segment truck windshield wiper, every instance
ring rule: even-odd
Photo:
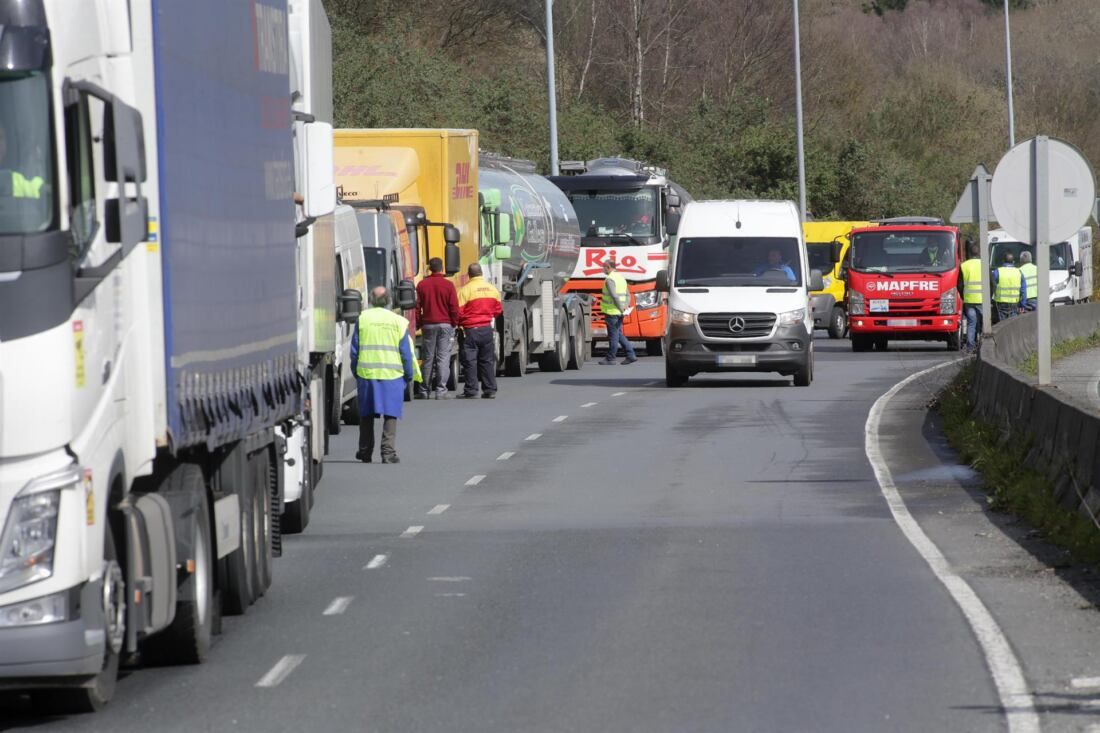
[[[637,246],[645,246],[644,244],[633,236],[627,233],[612,233],[614,234],[603,235],[599,235],[609,238],[615,237],[624,238],[628,240],[633,244]]]

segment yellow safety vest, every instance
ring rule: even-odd
[[[1019,303],[1020,299],[1020,288],[1022,281],[1022,276],[1020,270],[1014,267],[1003,266],[997,269],[998,275],[998,283],[994,297],[994,301],[1001,303]]]
[[[44,183],[43,178],[38,176],[27,178],[22,174],[16,171],[11,171],[11,178],[12,196],[15,198],[22,198],[39,199],[41,196],[41,188]]]
[[[626,279],[619,273],[614,271],[606,276],[601,299],[601,311],[604,315],[615,316],[622,315],[629,305],[629,289]],[[614,287],[614,296],[613,294],[610,286]]]
[[[1038,295],[1037,276],[1037,266],[1033,263],[1025,263],[1019,267],[1019,272],[1026,282],[1027,294],[1027,299],[1036,299]]]
[[[963,300],[964,304],[981,304],[982,300],[981,263],[980,258],[973,258],[967,260],[962,263],[961,268],[964,286],[963,291]]]
[[[391,380],[403,377],[405,373],[400,348],[402,340],[408,338],[409,320],[385,308],[373,307],[361,313],[358,323],[358,357],[356,367],[356,375],[362,379],[375,380]]]

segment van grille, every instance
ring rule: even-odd
[[[754,338],[765,337],[770,335],[776,320],[776,315],[772,313],[705,313],[698,316],[699,326],[704,336],[715,338]],[[743,323],[743,328],[736,328]]]

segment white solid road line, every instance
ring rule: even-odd
[[[412,538],[418,535],[424,528],[424,526],[419,525],[411,526],[398,536],[401,538]]]
[[[512,451],[506,451],[498,456],[497,459],[499,461],[504,461],[508,460],[516,454]]]
[[[1082,677],[1080,678],[1074,678],[1071,682],[1071,687],[1078,689],[1100,687],[1100,677]]]
[[[353,599],[352,597],[336,597],[322,613],[327,616],[343,614],[347,609]]]
[[[362,568],[365,570],[371,570],[379,568],[386,564],[390,554],[377,554]]]
[[[627,393],[625,392],[616,392],[611,395],[612,397],[616,397],[623,396]]]
[[[305,659],[305,655],[286,655],[279,660],[255,685],[256,687],[267,688],[272,688],[277,686]]]
[[[592,407],[598,405],[598,402],[589,402],[581,405],[582,408],[587,408]]]
[[[436,593],[435,596],[443,598],[454,597],[464,597],[468,594],[464,593],[459,592],[455,593]]]
[[[568,417],[568,415],[561,415],[556,417],[551,421],[555,423],[560,423],[565,421]]]
[[[474,475],[464,483],[468,486],[473,486],[478,484],[487,476],[483,475]]]
[[[437,515],[441,514],[452,506],[448,504],[440,504],[435,506],[426,513],[432,515]]]
[[[960,608],[977,638],[996,686],[1010,733],[1037,733],[1040,729],[1040,722],[1031,693],[1019,662],[1008,640],[994,618],[975,591],[951,566],[947,559],[914,519],[896,486],[892,474],[883,457],[880,436],[881,417],[891,399],[906,386],[936,370],[954,364],[957,359],[916,372],[898,383],[876,401],[870,411],[865,428],[865,451],[895,521],[907,539],[920,554]]]
[[[541,433],[533,433],[525,438],[525,441],[534,441],[539,439],[542,435]]]

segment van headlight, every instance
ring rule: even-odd
[[[806,309],[799,309],[777,314],[780,327],[781,326],[786,326],[795,325],[804,321],[806,316]]]
[[[0,540],[0,594],[52,576],[59,512],[61,490],[79,484],[81,480],[81,472],[75,466],[41,478],[27,485],[12,502]]]
[[[941,299],[940,311],[942,315],[952,315],[957,313],[957,291],[953,290],[950,290],[942,294]]]
[[[849,291],[849,311],[851,315],[864,315],[866,306],[865,303],[865,298],[863,294],[857,291]]]
[[[671,324],[680,325],[691,325],[695,323],[696,314],[675,309],[674,308],[670,310],[669,316]]]
[[[1059,292],[1067,289],[1069,285],[1068,279],[1051,285],[1051,292]]]
[[[652,308],[657,306],[660,300],[658,291],[654,290],[635,293],[635,303],[637,308],[642,309]]]

